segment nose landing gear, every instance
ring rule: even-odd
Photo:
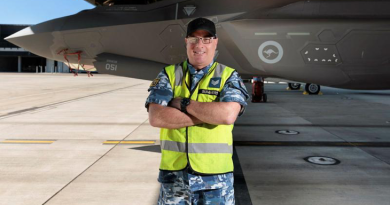
[[[301,84],[299,83],[288,83],[288,90],[299,90],[301,88]]]

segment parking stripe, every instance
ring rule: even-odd
[[[1,141],[0,143],[5,144],[51,144],[55,142],[55,140],[3,140],[5,141]]]

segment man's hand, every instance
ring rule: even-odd
[[[182,98],[178,97],[173,99],[169,102],[169,103],[168,105],[173,108],[175,108],[179,110],[181,110],[181,102]]]

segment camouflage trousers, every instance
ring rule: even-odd
[[[194,191],[191,191],[188,180],[182,178],[178,178],[172,183],[161,183],[160,193],[157,205],[234,205],[235,203],[233,181],[234,179],[232,178],[229,183],[224,183],[223,187],[215,189],[206,189]]]

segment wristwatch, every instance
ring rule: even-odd
[[[182,112],[187,114],[188,113],[186,108],[190,103],[190,99],[188,98],[183,98],[180,103],[181,106],[179,107],[182,109],[180,109]]]

